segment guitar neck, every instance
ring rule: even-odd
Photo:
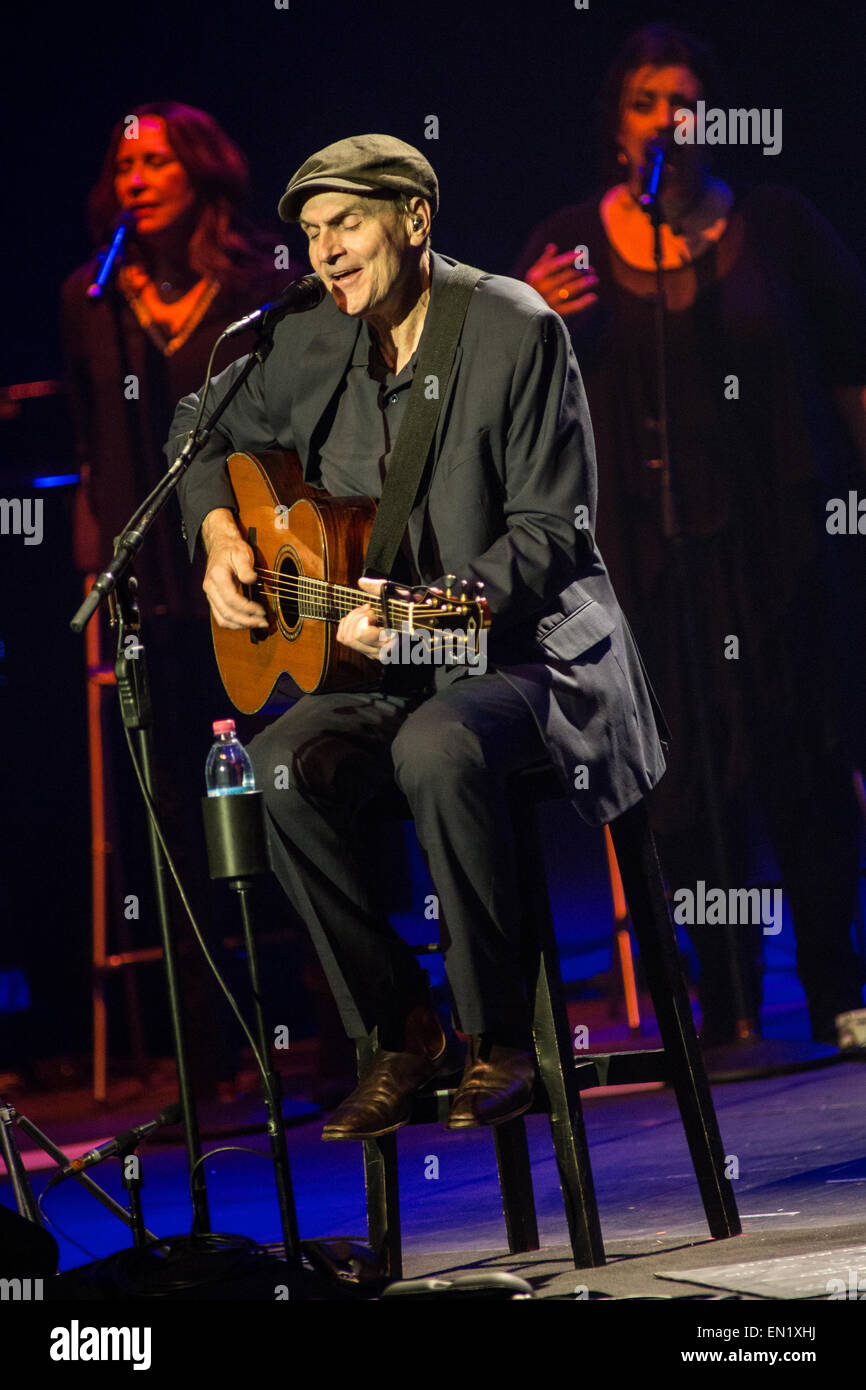
[[[266,589],[275,588],[282,596],[291,596],[301,618],[336,623],[353,610],[364,605],[370,605],[378,622],[385,620],[385,609],[377,597],[361,589],[332,583],[326,580],[301,575],[281,576],[270,570],[260,568],[258,572]],[[429,603],[391,598],[388,602],[387,621],[394,627],[424,628],[431,631],[461,617],[461,610],[481,608],[474,603],[466,604],[461,598]],[[485,616],[479,611],[479,627],[488,625]]]
[[[380,601],[374,596],[358,588],[334,584],[329,581],[305,576],[298,576],[290,580],[298,606],[299,616],[316,620],[338,623],[347,614],[363,605],[371,605],[376,618],[382,620],[384,613]],[[412,605],[405,603],[390,604],[393,613],[395,609],[398,616],[408,618]],[[285,587],[285,579],[280,587]]]

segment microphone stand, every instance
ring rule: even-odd
[[[18,1212],[24,1218],[38,1225],[44,1225],[42,1214],[32,1189],[28,1174],[15,1139],[13,1124],[17,1126],[62,1168],[70,1163],[68,1155],[28,1118],[17,1111],[13,1105],[0,1097],[0,1142],[7,1171],[11,1180]],[[83,1170],[70,1175],[115,1216],[130,1228],[134,1228],[133,1217]],[[147,1240],[156,1241],[157,1237],[141,1225],[141,1230]]]
[[[116,540],[113,557],[107,569],[102,572],[71,620],[71,630],[80,634],[101,603],[109,599],[117,607],[118,655],[115,669],[124,725],[136,735],[144,782],[151,797],[155,801],[152,756],[152,715],[140,618],[131,592],[133,582],[127,571],[162,509],[176,490],[183,475],[206,444],[224,411],[256,367],[265,361],[273,346],[273,321],[263,319],[259,339],[240,372],[208,418],[205,425],[192,431],[179,455]],[[148,839],[156,896],[157,911],[169,993],[170,1021],[176,1062],[194,1215],[193,1233],[204,1233],[210,1230],[206,1183],[192,1083],[189,1070],[175,947],[169,914],[165,863],[152,818],[148,815]]]
[[[653,230],[653,252],[656,274],[654,309],[655,360],[658,404],[657,419],[659,438],[662,530],[672,562],[676,591],[679,597],[685,649],[685,660],[697,741],[697,752],[709,831],[711,856],[719,884],[726,892],[731,886],[731,873],[710,738],[704,678],[698,656],[697,625],[690,551],[678,516],[676,479],[669,446],[669,416],[666,361],[666,324],[661,236],[662,214],[660,198],[664,152],[661,148],[649,174],[646,190],[639,201],[650,219]],[[744,989],[740,952],[733,924],[726,920],[724,930],[733,999],[735,1008],[737,1042],[748,1042],[757,1038],[756,1020],[750,1016]]]
[[[171,926],[166,865],[153,820],[147,815],[147,832],[169,1000],[169,1011],[176,1062],[187,1157],[192,1177],[193,1231],[208,1232],[210,1227],[204,1165],[200,1163],[201,1144],[188,1058],[176,943]],[[137,583],[127,564],[120,569],[111,603],[116,612],[117,654],[115,673],[123,723],[137,742],[137,756],[146,790],[155,807],[159,805],[153,765],[153,719],[145,647],[141,639],[141,622],[135,595]]]
[[[140,1161],[135,1153],[139,1140],[134,1134],[130,1133],[118,1150],[121,1166],[122,1181],[129,1197],[129,1214],[134,1246],[140,1249],[148,1244],[147,1232],[144,1223],[141,1193],[143,1183]],[[133,1163],[127,1161],[130,1157],[134,1157]]]
[[[669,449],[669,415],[666,369],[666,328],[661,241],[661,207],[658,199],[663,160],[657,162],[641,202],[653,225],[656,284],[654,311],[656,369],[658,396],[658,428],[660,445],[662,529],[671,557],[682,617],[686,667],[697,739],[697,752],[709,829],[711,853],[721,887],[730,888],[731,873],[710,738],[706,694],[698,651],[698,633],[691,553],[678,518],[676,476]],[[726,921],[723,929],[736,1021],[736,1042],[733,1048],[714,1048],[709,1072],[711,1079],[729,1080],[786,1073],[824,1064],[839,1052],[825,1044],[784,1039],[761,1039],[746,1003],[740,950],[733,924]],[[750,1043],[747,1057],[739,1050],[742,1043]]]

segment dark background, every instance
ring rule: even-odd
[[[748,147],[714,163],[743,180],[792,183],[813,199],[860,252],[864,245],[863,153],[866,124],[866,21],[860,7],[838,0],[820,6],[781,0],[698,0],[666,10],[651,4],[589,0],[588,10],[576,10],[571,0],[397,3],[392,0],[290,0],[289,10],[276,10],[271,0],[210,0],[199,4],[150,0],[147,4],[17,5],[9,19],[4,84],[4,192],[8,200],[4,303],[16,332],[4,334],[2,382],[35,378],[58,364],[54,327],[58,284],[89,252],[83,201],[98,172],[111,126],[134,105],[154,98],[174,98],[212,111],[250,158],[259,214],[286,238],[274,206],[290,174],[313,151],[347,134],[379,129],[423,146],[441,179],[442,209],[433,231],[438,248],[494,271],[507,272],[529,230],[541,215],[591,190],[596,174],[594,113],[600,79],[622,38],[635,26],[661,17],[681,23],[715,44],[728,77],[725,105],[783,108],[783,149],[775,158]],[[439,116],[439,141],[424,141],[424,116]]]
[[[6,202],[1,385],[56,377],[61,371],[56,328],[60,282],[90,253],[84,200],[99,171],[110,127],[137,103],[170,97],[211,111],[250,157],[256,212],[279,243],[294,235],[276,219],[275,204],[291,172],[314,150],[346,134],[383,130],[423,147],[440,176],[443,206],[433,230],[437,249],[493,271],[508,272],[534,223],[558,206],[585,196],[599,182],[595,112],[601,77],[623,37],[635,26],[661,17],[681,24],[716,44],[726,75],[722,105],[783,108],[783,152],[771,159],[756,148],[715,151],[715,170],[739,186],[766,180],[795,186],[815,202],[862,258],[866,252],[862,156],[866,123],[863,14],[844,0],[818,7],[772,0],[700,0],[675,8],[591,0],[587,10],[576,10],[571,0],[538,0],[534,3],[414,3],[294,0],[282,11],[269,0],[217,0],[196,4],[151,0],[150,4],[19,5],[4,18],[3,187]],[[0,1073],[7,1058],[87,1049],[89,910],[88,810],[81,644],[67,629],[79,595],[67,538],[71,488],[46,492],[46,535],[42,546],[24,547],[20,537],[0,536],[0,696],[3,782],[0,803],[0,971],[19,963],[34,990],[30,1010],[0,1016]],[[68,429],[59,403],[32,402],[0,426],[2,496],[27,495],[34,472],[72,467]],[[424,141],[425,116],[439,117],[439,140]]]

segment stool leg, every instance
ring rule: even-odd
[[[385,1254],[387,1272],[392,1279],[402,1279],[402,1255],[396,1134],[392,1133],[377,1139],[363,1141],[363,1155],[369,1243],[372,1248]],[[370,1067],[377,1045],[377,1033],[374,1029],[371,1035],[357,1040],[359,1080]]]
[[[612,823],[610,828],[646,976],[711,1235],[719,1239],[740,1233],[741,1226],[732,1186],[724,1174],[725,1157],[713,1101],[697,1036],[645,803],[641,802]]]
[[[605,1265],[605,1257],[577,1077],[575,1073],[572,1043],[561,978],[558,952],[546,884],[544,859],[533,808],[512,803],[516,842],[519,847],[522,899],[529,929],[525,934],[526,970],[533,1010],[533,1027],[539,1071],[549,1100],[551,1130],[575,1266],[579,1268]]]
[[[534,1030],[539,1070],[549,1100],[551,1130],[575,1267],[604,1266],[605,1256],[580,1096],[575,1070],[566,1010],[560,983],[557,1001],[552,990],[549,968],[542,951],[535,992]],[[557,960],[554,969],[559,980],[559,968]]]
[[[522,1115],[494,1128],[494,1138],[503,1210],[510,1254],[539,1249],[537,1220],[525,1123]]]

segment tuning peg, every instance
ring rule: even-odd
[[[457,581],[456,575],[452,574],[448,574],[444,576],[443,580],[446,598],[450,600],[453,596],[452,591],[453,586]]]
[[[478,580],[473,583],[472,590],[472,597],[476,600],[480,600],[484,598],[485,582]]]

